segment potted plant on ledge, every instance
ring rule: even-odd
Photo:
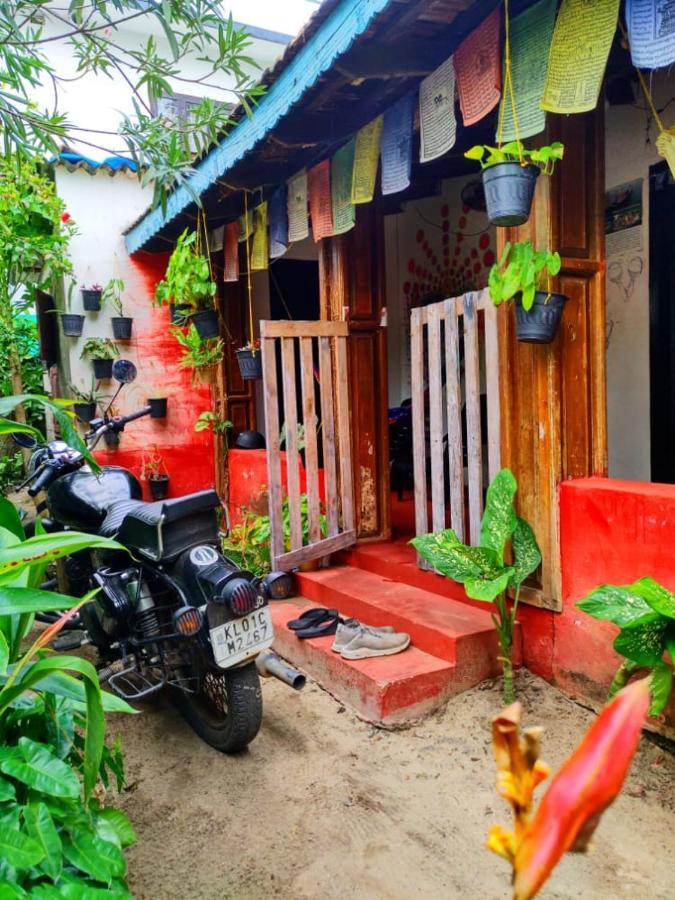
[[[89,338],[85,342],[82,348],[80,359],[91,359],[95,377],[100,380],[106,380],[112,378],[112,362],[119,354],[116,344],[111,339],[97,338]]]
[[[169,261],[165,277],[156,287],[155,298],[159,304],[173,304],[174,308],[181,307],[181,319],[190,318],[202,341],[219,337],[218,319],[214,304],[216,285],[211,276],[210,264],[208,258],[200,252],[197,240],[197,233],[186,230],[179,237]]]
[[[81,389],[72,384],[69,384],[69,390],[75,401],[73,405],[73,409],[78,420],[84,424],[87,424],[96,417],[96,410],[101,398],[95,388],[95,383],[93,379],[90,390]]]
[[[260,340],[258,339],[236,350],[236,354],[239,366],[241,377],[245,380],[262,379],[262,358],[260,348]]]
[[[81,289],[83,306],[85,311],[99,311],[101,308],[102,295],[103,289],[101,285],[97,283],[95,283],[88,287],[83,284]]]
[[[148,482],[151,495],[154,500],[161,500],[167,497],[169,484],[169,476],[162,456],[159,452],[156,444],[154,444],[149,452],[143,454],[140,475],[140,479]]]
[[[551,343],[555,337],[561,318],[564,304],[568,298],[564,295],[550,291],[550,279],[560,273],[561,259],[557,252],[535,250],[529,240],[510,245],[507,241],[500,259],[491,269],[488,284],[492,302],[497,306],[514,297],[516,306],[517,334],[518,341],[533,343]]]
[[[223,358],[223,343],[221,339],[214,339],[202,340],[196,328],[192,325],[185,331],[178,327],[172,327],[170,331],[183,350],[178,364],[180,368],[193,370],[193,382],[208,383],[212,381],[215,368]]]
[[[112,316],[111,320],[114,338],[118,340],[131,340],[133,317],[125,316],[122,299],[121,295],[125,288],[124,282],[120,277],[109,280],[103,290],[102,297],[102,303],[110,303],[117,314],[116,316]]]
[[[559,142],[533,150],[527,149],[518,141],[512,141],[500,147],[478,145],[465,152],[465,157],[478,161],[481,166],[488,218],[493,225],[503,227],[517,226],[526,222],[529,217],[537,179],[541,173],[549,176],[554,172],[555,161],[563,159],[564,145]]]
[[[71,304],[73,291],[75,287],[75,282],[71,282],[67,295],[65,304],[66,308],[66,312],[60,313],[60,316],[63,334],[70,337],[78,337],[82,335],[84,321],[85,317],[81,314],[76,314],[71,312]]]

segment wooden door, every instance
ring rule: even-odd
[[[286,570],[350,546],[355,540],[348,379],[347,326],[345,322],[261,321],[261,334],[267,453],[272,565],[274,569]],[[282,467],[280,449],[280,435],[282,426],[285,436],[289,534],[284,534]],[[303,437],[305,489],[301,483],[299,436]],[[319,453],[323,459],[324,504],[320,498]],[[306,524],[303,528],[301,506],[306,502]],[[325,512],[325,525],[322,529],[323,508]]]
[[[246,326],[248,316],[245,284],[242,278],[239,282],[221,283],[221,333],[225,346],[225,351],[222,366],[222,389],[218,392],[222,399],[222,415],[233,423],[235,433],[256,429],[255,388],[256,382],[252,380],[245,380],[241,376],[235,350],[247,343],[248,337]]]
[[[502,463],[512,469],[519,483],[517,499],[520,514],[532,524],[542,551],[543,561],[537,585],[520,593],[525,602],[558,610],[561,604],[557,511],[557,486],[564,479],[607,474],[605,379],[604,174],[604,140],[601,108],[587,115],[553,116],[546,140],[562,140],[566,146],[565,157],[552,178],[540,177],[529,222],[517,229],[498,229],[499,253],[504,242],[530,238],[538,249],[558,249],[563,265],[555,288],[568,296],[559,333],[551,345],[523,344],[516,341],[514,313],[506,305],[500,308],[500,336],[502,432]]]

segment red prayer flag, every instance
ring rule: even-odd
[[[330,159],[325,159],[308,172],[308,189],[312,231],[315,242],[332,235],[333,231],[331,190],[330,181]]]
[[[501,94],[501,67],[499,49],[500,9],[496,8],[462,43],[455,52],[454,63],[461,111],[464,125],[469,126],[479,121],[498,104]]]
[[[223,282],[235,282],[239,280],[239,250],[238,246],[239,228],[239,221],[236,220],[225,225],[223,237]]]

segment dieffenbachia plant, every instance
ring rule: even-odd
[[[452,529],[445,530],[416,537],[411,542],[419,554],[439,572],[454,580],[463,584],[467,595],[473,599],[494,603],[495,609],[492,617],[498,636],[503,667],[504,701],[511,704],[514,698],[512,655],[513,635],[521,586],[525,580],[541,563],[541,554],[532,529],[525,520],[517,516],[513,503],[517,487],[516,479],[509,469],[501,469],[488,488],[485,509],[481,524],[479,546],[470,546],[462,543]],[[506,594],[510,588],[514,593],[514,602],[509,606]],[[512,562],[507,564],[505,553],[510,542]]]
[[[611,698],[622,687],[635,672],[646,669],[650,671],[649,681],[651,696],[650,715],[659,715],[665,708],[672,690],[675,660],[675,595],[650,577],[644,577],[629,585],[601,585],[577,603],[578,607],[594,618],[609,621],[621,628],[613,644],[615,650],[626,659],[618,669],[608,693]]]

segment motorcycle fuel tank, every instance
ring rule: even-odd
[[[86,467],[61,477],[48,488],[47,495],[48,506],[52,516],[62,524],[73,526],[86,530],[95,529],[101,524],[110,505],[117,501],[133,499],[140,500],[142,496],[141,484],[131,473],[121,467],[105,466],[97,476]]]

